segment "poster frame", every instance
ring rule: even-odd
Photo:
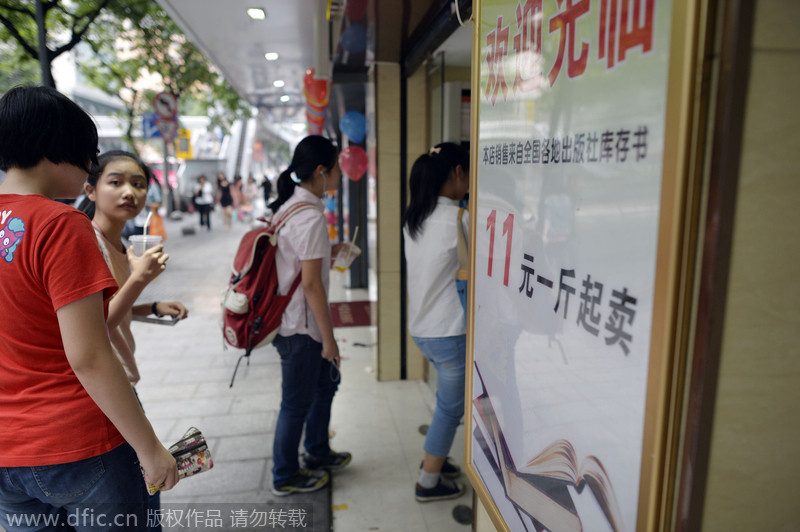
[[[657,238],[655,279],[647,380],[636,530],[659,530],[672,520],[673,494],[679,480],[675,478],[675,458],[679,450],[682,391],[686,365],[682,353],[689,333],[684,324],[691,310],[691,264],[693,260],[694,234],[697,217],[691,204],[697,193],[695,174],[702,165],[699,143],[693,130],[703,94],[699,80],[705,55],[702,19],[709,1],[673,0],[670,32],[663,161]],[[478,192],[481,56],[480,22],[482,18],[482,0],[473,0],[471,72],[470,183],[469,211],[478,213]],[[473,465],[472,424],[473,371],[467,371],[466,377],[464,429],[464,469],[477,497],[497,530],[510,531],[507,522]],[[474,334],[475,282],[470,282],[468,289],[467,369],[474,367]],[[469,249],[476,250],[477,216],[470,216]],[[470,279],[476,278],[475,252],[470,254]]]

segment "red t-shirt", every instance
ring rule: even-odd
[[[56,310],[70,303],[102,290],[105,303],[116,290],[117,286],[101,254],[89,219],[74,208],[38,195],[0,195],[0,362],[0,467],[48,465],[70,462],[99,455],[118,447],[124,439],[83,388],[69,364],[64,351]]]

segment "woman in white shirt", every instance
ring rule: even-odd
[[[326,485],[330,478],[328,472],[341,469],[351,461],[350,453],[332,451],[329,445],[329,424],[332,401],[340,380],[338,347],[335,340],[328,302],[329,273],[332,253],[337,253],[339,244],[330,246],[321,198],[326,191],[338,188],[341,176],[338,160],[338,151],[331,141],[321,136],[308,136],[297,145],[290,166],[280,176],[277,184],[278,198],[269,205],[278,220],[298,203],[306,203],[313,207],[298,211],[287,221],[278,234],[276,261],[280,294],[286,294],[300,273],[301,281],[283,315],[280,329],[273,342],[281,358],[282,378],[282,399],[275,432],[273,448],[273,495],[284,496],[292,493],[316,491]],[[304,429],[304,468],[299,467],[298,449]]]
[[[455,272],[459,269],[457,241],[459,202],[466,196],[469,186],[469,158],[467,152],[454,143],[442,143],[417,159],[412,167],[409,181],[411,198],[405,214],[403,227],[408,286],[408,330],[418,347],[437,370],[437,399],[435,412],[426,436],[423,462],[415,489],[417,501],[423,502],[454,498],[464,493],[464,486],[452,481],[460,475],[459,467],[446,460],[464,410],[466,346],[466,331],[464,315],[454,279]]]
[[[200,220],[200,225],[206,227],[208,231],[211,231],[210,213],[212,212],[214,205],[214,187],[207,179],[205,175],[200,175],[197,179],[198,183],[195,188],[194,194],[195,198],[195,204],[199,212]]]

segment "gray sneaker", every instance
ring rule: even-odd
[[[313,457],[307,454],[303,454],[303,461],[307,469],[323,469],[329,471],[337,471],[342,469],[348,465],[351,461],[352,457],[351,453],[347,452],[336,452],[331,450],[327,456],[321,457]]]
[[[271,491],[275,495],[281,497],[290,495],[294,493],[304,493],[316,491],[322,488],[328,484],[330,480],[329,473],[322,471],[314,471],[301,468],[284,483],[280,485],[274,485]]]

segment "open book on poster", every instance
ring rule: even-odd
[[[598,458],[590,455],[579,462],[574,447],[566,440],[558,440],[520,467],[515,465],[496,417],[485,387],[483,393],[473,400],[473,405],[481,422],[478,426],[479,445],[490,451],[486,457],[494,461],[501,478],[506,497],[519,510],[531,517],[533,521],[550,531],[580,532],[584,527],[569,489],[571,485],[579,495],[588,486],[613,532],[622,532],[624,528],[617,499],[608,474]]]
[[[610,523],[614,530],[622,530],[621,514],[609,476],[599,459],[594,456],[588,456],[579,462],[574,448],[568,440],[560,439],[549,446],[519,469],[520,473],[535,475],[572,483],[579,493],[588,486]]]

